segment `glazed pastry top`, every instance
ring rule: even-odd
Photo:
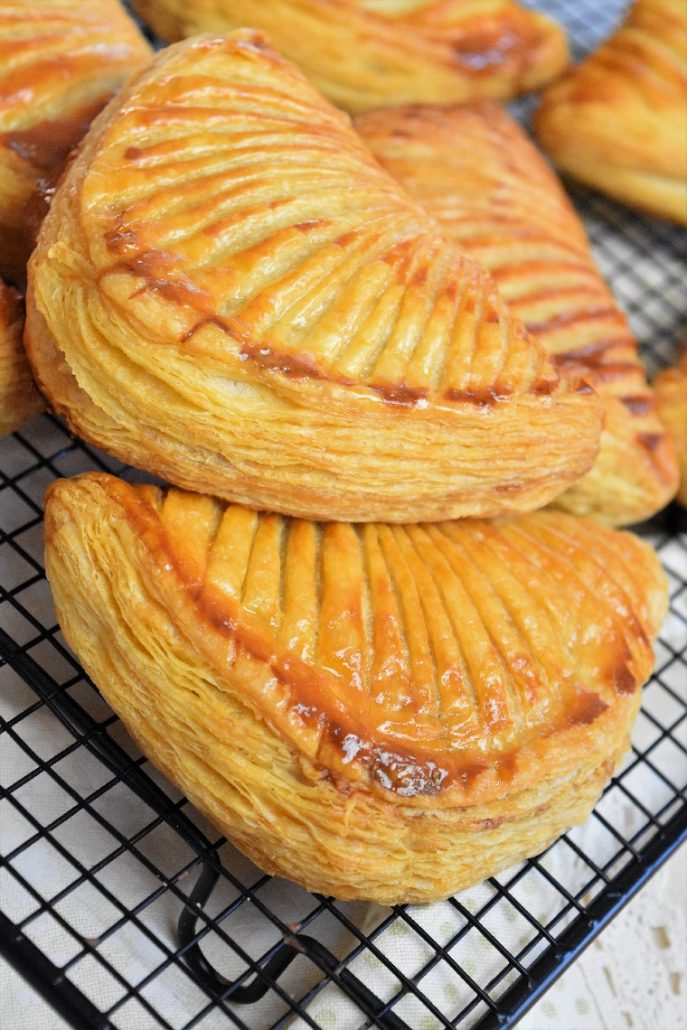
[[[558,512],[539,513],[512,521],[474,521],[411,526],[321,524],[266,515],[185,492],[127,485],[113,477],[94,474],[50,488],[46,531],[50,548],[56,532],[81,538],[84,560],[99,541],[91,536],[89,508],[117,529],[117,583],[142,574],[155,604],[162,604],[233,691],[303,756],[342,781],[385,790],[403,802],[430,805],[447,790],[473,802],[531,785],[547,762],[547,774],[571,761],[618,720],[623,721],[653,663],[651,643],[665,611],[664,581],[652,551],[637,539]]]

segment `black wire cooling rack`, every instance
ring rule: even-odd
[[[325,1026],[323,1003],[336,1005],[340,1026],[385,1028],[468,1027],[486,1030],[514,1024],[687,835],[687,690],[687,523],[675,506],[639,530],[655,544],[670,579],[671,609],[658,645],[656,673],[647,687],[630,754],[587,823],[562,837],[548,852],[438,906],[388,908],[335,901],[263,875],[215,833],[138,752],[65,646],[55,619],[42,566],[42,493],[51,479],[98,467],[132,477],[136,475],[70,437],[56,419],[47,414],[0,444],[0,706],[2,741],[0,816],[2,835],[0,951],[75,1028],[152,1028]],[[650,369],[673,361],[687,323],[685,287],[687,236],[664,223],[644,218],[577,188],[572,194],[587,223],[600,263],[629,314]],[[623,13],[623,1],[555,0],[537,4],[567,23],[577,56],[599,43]]]

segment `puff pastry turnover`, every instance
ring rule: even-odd
[[[560,378],[542,347],[511,317],[487,274],[454,246],[365,150],[346,117],[321,98],[298,71],[266,46],[263,38],[247,30],[225,38],[201,38],[171,47],[123,90],[88,136],[56,194],[30,266],[26,341],[40,387],[77,433],[127,461],[188,488],[288,514],[351,520],[415,521],[539,508],[589,468],[598,449],[601,413],[597,397],[580,378]]]
[[[682,0],[636,0],[621,28],[603,46],[547,91],[534,121],[539,139],[566,172],[622,201],[687,225],[687,4]]]
[[[657,398],[659,415],[671,434],[675,443],[680,470],[680,485],[677,496],[678,501],[687,507],[687,349],[676,367],[663,370],[656,378],[654,385]]]
[[[0,0],[0,273],[16,281],[23,280],[28,259],[52,189],[70,151],[78,143],[91,120],[136,65],[145,60],[150,52],[146,42],[117,0]]]
[[[405,526],[322,524],[265,515],[193,494],[131,485],[100,473],[53,484],[46,505],[46,565],[62,629],[86,669],[147,755],[225,833],[262,868],[328,894],[387,903],[439,899],[546,847],[564,830],[586,817],[624,751],[653,660],[651,644],[666,608],[666,580],[651,549],[638,539],[561,512],[548,511],[514,519]]]
[[[556,501],[577,514],[594,514],[619,525],[648,518],[667,503],[677,488],[677,470],[673,446],[655,412],[655,402],[627,322],[596,267],[581,223],[554,174],[517,123],[498,105],[488,103],[465,107],[412,106],[370,113],[357,120],[356,127],[379,160],[436,219],[444,231],[490,270],[510,308],[536,338],[546,346],[560,367],[575,368],[592,382],[603,402],[606,418],[599,456],[592,470]]]
[[[34,384],[22,341],[23,317],[23,305],[18,293],[0,280],[0,436],[7,434],[31,419],[43,409],[43,401]]]
[[[299,65],[333,103],[355,113],[378,106],[413,101],[463,101],[478,97],[507,98],[541,86],[558,74],[568,63],[567,41],[560,25],[509,0],[377,0],[160,0],[136,0],[137,9],[159,35],[171,42],[201,32],[224,32],[249,25],[267,32],[277,48]]]

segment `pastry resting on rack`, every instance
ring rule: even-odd
[[[538,137],[564,171],[624,202],[687,225],[687,4],[682,0],[636,0],[622,26],[606,43],[547,91],[534,120]]]
[[[44,406],[44,402],[34,384],[22,341],[22,333],[24,320],[22,300],[17,292],[0,280],[0,437],[18,428],[39,413]]]
[[[666,505],[677,489],[677,467],[672,442],[656,414],[655,402],[628,323],[597,269],[581,223],[553,172],[516,122],[498,104],[486,103],[462,107],[412,106],[368,113],[355,121],[358,130],[377,158],[437,221],[445,233],[489,269],[510,309],[549,351],[560,368],[573,368],[592,382],[603,403],[606,417],[599,455],[593,469],[555,502],[578,514],[593,514],[618,525],[644,520]]]
[[[660,417],[671,434],[675,443],[680,470],[680,485],[677,496],[678,502],[687,507],[687,349],[675,367],[666,369],[659,373],[654,383]]]
[[[117,0],[0,0],[0,274],[19,282],[24,279],[26,263],[57,178],[72,148],[78,143],[92,119],[135,67],[148,58],[150,48]]]
[[[487,272],[440,234],[434,222],[378,165],[343,115],[320,97],[299,71],[272,51],[261,36],[247,30],[222,38],[201,38],[169,47],[122,91],[92,129],[57,191],[30,265],[26,344],[40,388],[76,433],[134,465],[187,488],[291,515],[359,521],[414,521],[540,508],[586,471],[596,458],[602,415],[599,400],[580,376],[560,376],[546,353],[507,310]]]
[[[411,526],[323,524],[260,513],[195,494],[128,484],[112,476],[91,474],[51,485],[46,502],[46,567],[62,630],[89,674],[143,750],[213,823],[262,868],[325,894],[383,902],[424,902],[442,898],[545,848],[570,826],[585,819],[623,755],[653,661],[652,644],[666,609],[666,580],[653,550],[639,539],[562,512],[550,511],[493,522],[472,520]]]
[[[480,97],[508,98],[540,87],[560,73],[568,63],[567,42],[562,28],[552,20],[508,0],[383,0],[290,0],[135,0],[136,8],[162,38],[172,41],[203,32],[225,32],[246,26],[266,31],[279,51],[299,65],[331,101],[354,113],[379,106],[413,101],[460,102]]]

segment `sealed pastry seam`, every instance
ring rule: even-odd
[[[309,517],[405,522],[471,514],[490,515],[539,507],[588,469],[597,451],[602,412],[590,387],[578,376],[559,376],[545,353],[508,312],[485,272],[440,235],[433,221],[376,165],[343,116],[321,99],[302,76],[253,32],[239,32],[225,38],[200,38],[168,49],[128,85],[96,122],[55,197],[30,266],[26,344],[40,386],[76,432],[127,461],[183,486],[263,508]]]
[[[550,843],[563,829],[585,817],[624,750],[653,659],[651,645],[665,608],[665,582],[654,556],[641,542],[561,513],[542,513],[513,521],[409,527],[322,525],[264,515],[195,495],[130,485],[95,474],[52,486],[46,508],[46,565],[63,631],[92,677],[146,752],[233,841],[266,869],[339,896],[421,901],[444,896]]]

